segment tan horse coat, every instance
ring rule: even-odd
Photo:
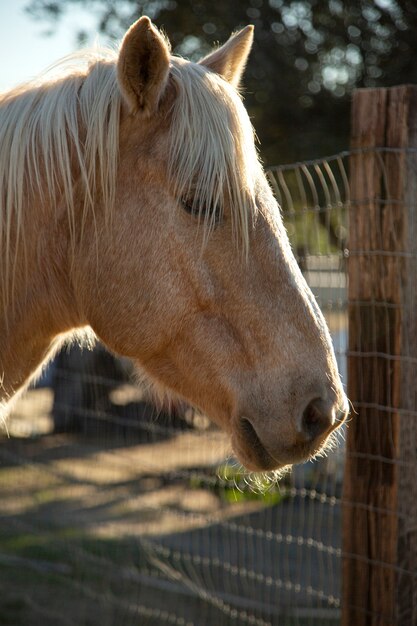
[[[133,358],[157,386],[199,407],[230,434],[234,450],[245,466],[256,470],[280,468],[319,452],[346,416],[346,404],[326,323],[294,260],[276,203],[257,158],[252,128],[237,90],[252,42],[252,26],[242,30],[197,65],[171,56],[168,42],[147,18],[141,18],[125,35],[119,54],[86,58],[88,65],[20,88],[0,98],[0,213],[2,257],[1,277],[0,358],[3,403],[8,401],[29,379],[54,350],[62,335],[87,326],[115,352]]]

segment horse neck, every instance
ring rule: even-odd
[[[52,215],[54,207],[42,205],[32,196],[28,198],[24,213],[27,217],[27,224],[23,223],[21,240],[16,250],[11,250],[13,265],[7,283],[0,281],[0,404],[8,401],[18,390],[26,385],[38,370],[40,365],[53,353],[59,335],[83,324],[75,303],[76,299],[71,287],[70,273],[67,250],[69,237],[65,224],[57,224]]]
[[[20,167],[17,174],[10,176],[7,171],[0,178],[4,187],[0,192],[0,220],[0,250],[2,261],[0,268],[0,403],[5,401],[27,382],[39,366],[49,355],[57,336],[85,323],[78,311],[71,281],[71,270],[75,255],[70,259],[70,220],[75,225],[80,212],[76,181],[81,177],[75,156],[77,151],[69,141],[67,148],[69,155],[69,168],[57,166],[55,170],[49,171],[51,158],[43,156],[45,151],[50,149],[49,144],[36,150],[34,155],[26,154],[2,163],[2,167]],[[14,146],[13,132],[24,132],[8,114],[21,98],[31,98],[36,91],[32,93],[15,93],[0,102],[0,123],[5,124],[0,130],[7,146]],[[24,158],[33,160],[32,167],[37,174],[31,177],[20,168]],[[65,138],[62,133],[58,137],[50,137],[50,145],[59,152],[59,146],[65,147]],[[75,214],[69,215],[68,206],[69,202]],[[36,109],[36,100],[30,105]],[[71,185],[70,195],[68,199],[68,189]]]

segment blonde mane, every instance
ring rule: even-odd
[[[97,193],[103,201],[107,219],[111,219],[118,160],[121,97],[116,78],[117,52],[110,50],[81,51],[65,58],[36,79],[0,96],[0,243],[2,258],[1,281],[7,286],[4,303],[7,307],[12,287],[17,256],[24,238],[24,196],[28,191],[39,194],[42,200],[49,201],[59,197],[66,206],[71,237],[82,229],[87,213],[93,211]],[[238,93],[222,79],[202,66],[172,57],[171,78],[176,87],[177,95],[173,108],[168,168],[180,198],[191,197],[201,215],[205,207],[204,222],[206,238],[215,226],[216,211],[208,209],[219,207],[222,211],[226,202],[230,208],[235,235],[243,249],[247,250],[249,221],[255,210],[254,178],[258,162],[251,125]],[[83,202],[83,224],[75,224],[74,201],[74,181],[81,183]]]
[[[6,308],[13,289],[17,257],[27,235],[23,231],[23,225],[27,220],[23,214],[25,193],[38,194],[43,201],[50,202],[55,198],[61,198],[67,209],[69,225],[72,241],[76,230],[74,207],[74,182],[79,179],[84,197],[84,214],[81,230],[88,211],[94,211],[95,195],[99,190],[109,214],[113,203],[118,153],[118,135],[121,99],[117,86],[115,71],[116,52],[97,50],[69,55],[36,79],[0,96],[0,247],[3,261],[1,279],[5,288],[3,297]]]

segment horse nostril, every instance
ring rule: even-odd
[[[327,405],[324,401],[319,398],[316,398],[309,403],[303,412],[301,426],[301,433],[307,441],[312,441],[329,429],[330,429],[334,422],[334,414],[332,408]]]

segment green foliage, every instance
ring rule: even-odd
[[[142,14],[147,14],[168,33],[175,51],[195,59],[207,51],[213,42],[226,40],[232,31],[248,23],[255,23],[255,44],[245,79],[245,99],[261,141],[263,158],[266,163],[279,163],[334,153],[347,147],[349,130],[349,95],[354,87],[370,87],[417,81],[417,65],[414,60],[417,54],[417,4],[411,0],[242,0],[238,2],[210,2],[203,0],[111,0],[28,0],[28,10],[34,17],[55,22],[77,5],[96,14],[98,29],[113,39],[121,37],[127,27]],[[87,34],[80,27],[79,38],[85,41]]]
[[[193,477],[190,481],[190,486],[195,489],[205,488],[210,490],[216,494],[224,503],[231,504],[254,501],[260,502],[265,506],[269,506],[278,505],[286,499],[287,495],[283,486],[286,480],[280,485],[277,478],[276,480],[268,474],[249,475],[247,471],[239,465],[234,463],[226,463],[216,469],[213,480],[208,481]]]

